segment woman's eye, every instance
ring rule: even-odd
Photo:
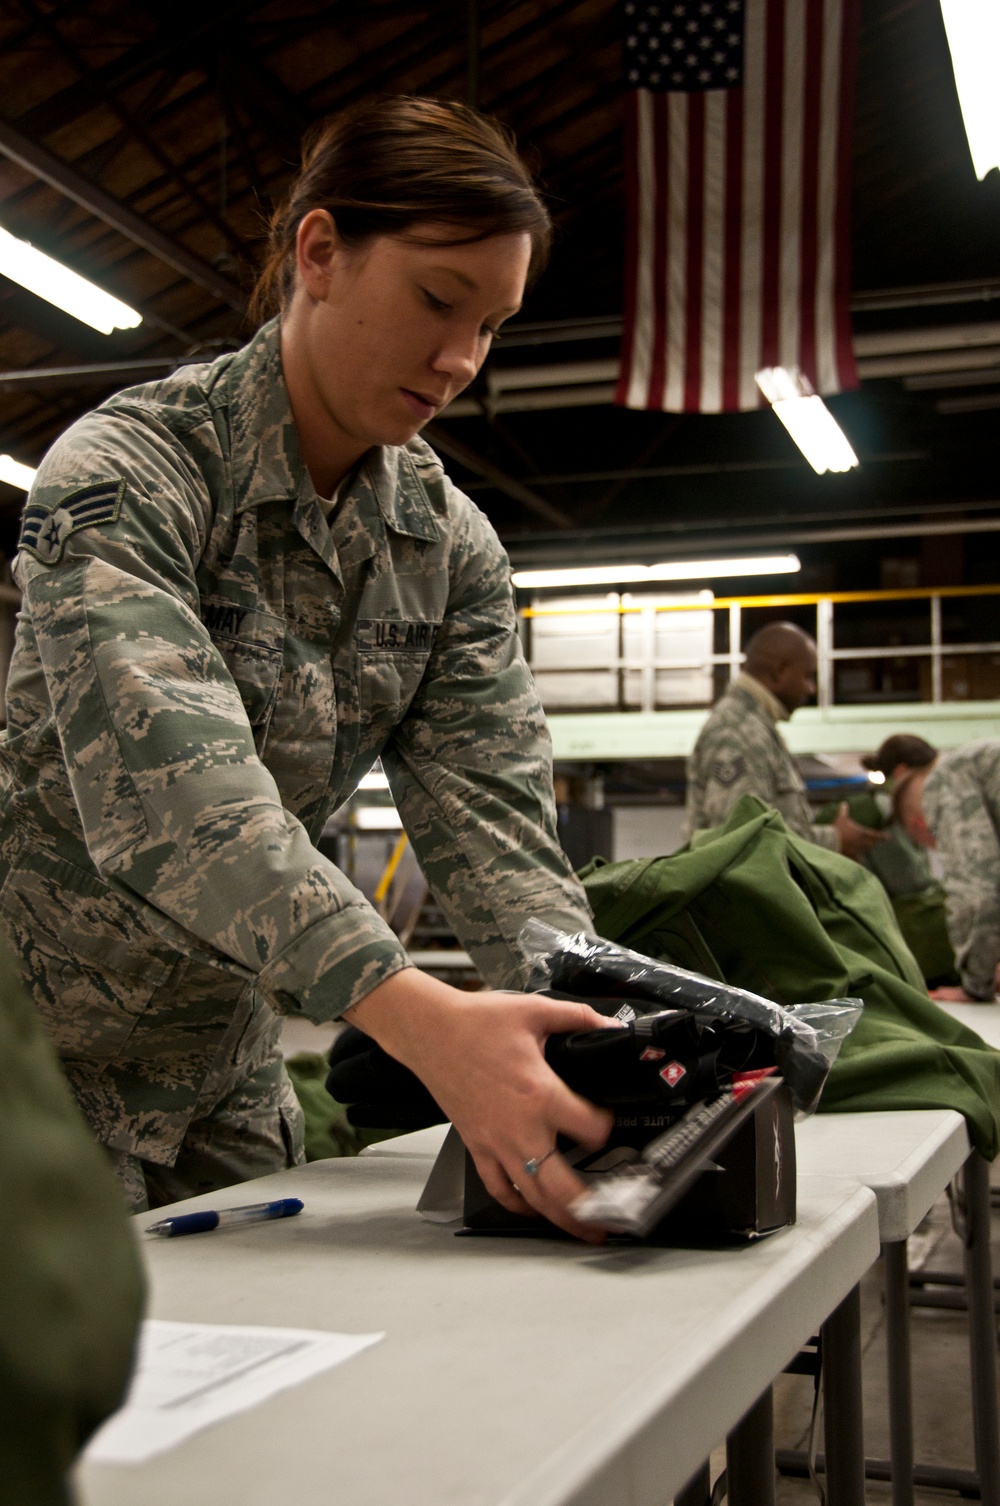
[[[489,338],[491,341],[495,342],[501,339],[502,335],[500,331],[487,325],[481,327],[480,334],[482,338]]]
[[[451,309],[451,305],[435,296],[429,289],[424,288],[421,290],[429,308],[437,313]]]

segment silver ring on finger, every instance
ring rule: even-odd
[[[558,1146],[554,1145],[540,1157],[533,1157],[523,1162],[523,1170],[530,1176],[535,1177],[546,1160],[556,1153],[557,1147]]]

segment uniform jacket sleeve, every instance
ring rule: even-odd
[[[262,991],[279,1009],[331,1019],[401,967],[407,959],[396,938],[345,876],[312,846],[302,825],[283,807],[276,784],[258,757],[240,693],[200,619],[195,572],[211,524],[211,503],[200,468],[169,430],[147,413],[141,419],[120,411],[90,416],[59,441],[42,466],[30,503],[52,510],[89,483],[121,482],[117,519],[69,532],[54,559],[22,551],[19,574],[88,851],[102,876],[145,902],[152,924],[182,949],[196,937],[208,951],[256,978]]]
[[[945,760],[928,778],[924,793],[925,816],[932,830],[942,862],[947,901],[948,928],[963,989],[973,998],[986,1000],[994,998],[994,975],[1000,959],[1000,844],[974,764],[958,756]]]
[[[493,987],[523,983],[523,959],[517,937],[525,918],[536,915],[567,931],[592,930],[593,922],[584,893],[557,841],[550,738],[517,633],[508,561],[487,521],[468,499],[458,497],[460,522],[452,543],[450,600],[423,681],[407,717],[383,753],[383,764],[406,828],[431,887],[459,937]]]

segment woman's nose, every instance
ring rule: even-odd
[[[485,342],[480,341],[478,329],[473,337],[460,336],[456,333],[443,344],[433,362],[434,369],[446,374],[454,384],[464,386],[473,380],[478,372],[485,354]]]

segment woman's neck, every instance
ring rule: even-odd
[[[369,447],[342,429],[324,404],[317,383],[312,379],[306,347],[293,305],[281,325],[281,359],[284,378],[303,460],[317,494],[325,498],[332,497],[338,485],[353,468]]]

